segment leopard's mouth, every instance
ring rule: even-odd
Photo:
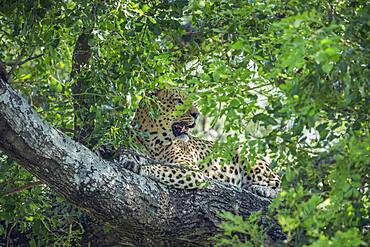
[[[191,125],[186,125],[186,124],[181,122],[177,122],[172,125],[172,129],[173,133],[175,136],[176,137],[183,135],[187,135],[190,128],[194,128],[195,126],[195,122]]]

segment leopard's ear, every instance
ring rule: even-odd
[[[180,90],[175,87],[171,86],[162,87],[158,86],[154,89],[155,90],[150,91],[149,96],[152,97],[167,97],[180,92]]]
[[[168,95],[169,95],[169,89],[165,88],[157,87],[149,93],[149,96],[152,97],[156,98],[165,97]]]
[[[151,90],[150,96],[153,96],[158,97],[161,90],[161,89],[157,87],[158,88],[155,88],[152,92]]]
[[[163,89],[158,86],[156,86],[156,88],[147,92],[147,96],[152,97],[158,97],[160,93]]]

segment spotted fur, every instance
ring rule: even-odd
[[[262,160],[258,160],[251,170],[247,172],[245,162],[247,159],[248,154],[242,154],[240,149],[236,151],[233,160],[230,164],[221,165],[219,160],[215,160],[206,164],[199,162],[211,153],[213,142],[201,139],[190,135],[187,131],[188,128],[193,127],[199,114],[195,106],[191,106],[185,113],[176,118],[173,113],[177,110],[177,105],[182,105],[185,96],[183,92],[175,89],[157,90],[149,100],[141,102],[132,124],[135,130],[135,137],[139,143],[143,146],[147,155],[160,163],[164,162],[180,164],[183,168],[165,166],[161,164],[146,166],[141,166],[139,173],[150,177],[155,180],[170,186],[181,189],[193,189],[203,187],[205,180],[216,180],[225,182],[241,188],[250,188],[254,186],[257,188],[266,187],[274,189],[279,187],[280,179],[269,167],[266,161]],[[150,111],[153,107],[158,109],[157,116],[151,116]],[[244,155],[243,159],[240,158]]]

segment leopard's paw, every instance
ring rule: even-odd
[[[255,185],[251,185],[250,188],[251,191],[256,194],[263,197],[272,198],[276,198],[280,191],[280,189],[276,188],[266,187],[268,186]]]

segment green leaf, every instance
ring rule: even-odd
[[[255,114],[257,115],[253,116],[253,119],[255,122],[260,121],[264,122],[267,125],[277,125],[278,123],[275,119],[270,116],[267,115],[263,113],[259,113],[261,114]]]

